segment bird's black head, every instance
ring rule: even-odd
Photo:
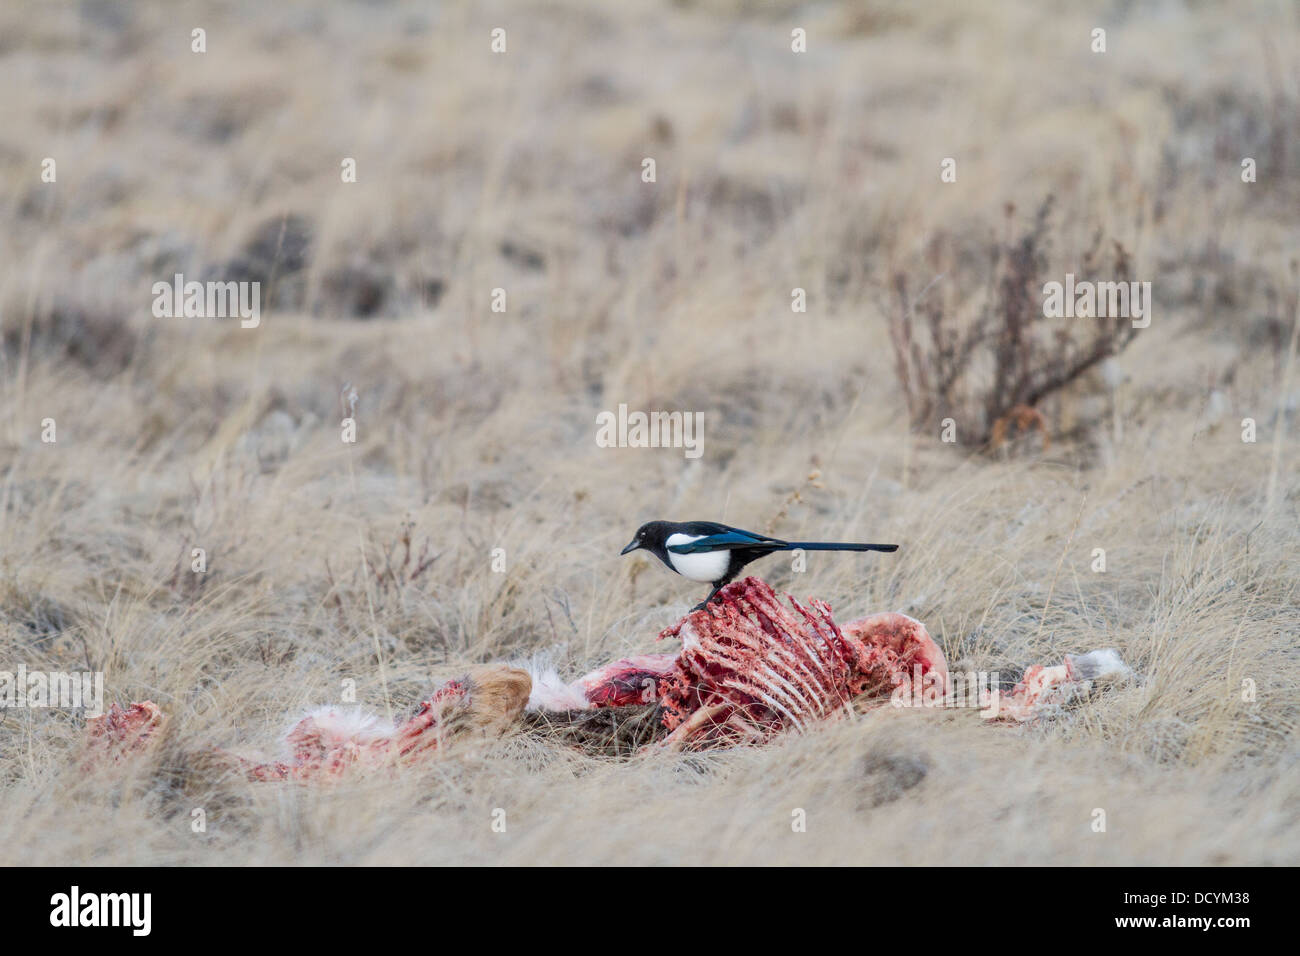
[[[673,532],[672,523],[664,521],[653,521],[642,525],[637,531],[632,540],[620,553],[624,555],[639,549],[645,549],[658,554],[665,551],[665,541]]]

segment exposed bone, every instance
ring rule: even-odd
[[[1115,649],[1105,648],[1078,655],[1067,655],[1064,664],[1053,666],[1034,665],[1027,668],[1021,680],[1008,695],[995,690],[991,692],[989,703],[996,707],[997,717],[1015,720],[1021,722],[1040,717],[1078,695],[1088,693],[1095,681],[1120,679],[1132,674]]]
[[[802,731],[817,721],[843,716],[858,697],[888,695],[896,685],[910,679],[914,669],[946,688],[947,670],[943,655],[919,622],[900,614],[884,613],[853,621],[842,630],[834,623],[829,605],[814,599],[806,606],[787,596],[788,608],[764,581],[751,577],[724,587],[715,602],[661,633],[661,638],[680,637],[684,643],[674,672],[662,686],[666,725],[673,731],[672,746],[760,741],[786,729]]]
[[[398,727],[358,713],[341,713],[326,707],[301,720],[286,736],[293,753],[289,762],[258,763],[234,756],[252,780],[304,780],[324,776],[336,776],[358,764],[369,767],[423,757],[446,746],[452,737],[468,733],[500,734],[522,714],[532,685],[527,672],[509,667],[483,668],[463,678],[446,683],[421,704],[414,715]]]
[[[284,761],[259,762],[217,751],[252,780],[312,780],[335,777],[354,767],[373,768],[422,759],[445,748],[452,739],[471,733],[497,735],[518,723],[526,708],[548,714],[640,708],[662,722],[661,747],[677,750],[717,745],[758,744],[784,731],[804,732],[820,722],[886,703],[895,690],[910,682],[941,697],[952,687],[944,655],[920,622],[899,613],[878,613],[837,626],[826,603],[813,599],[805,606],[787,595],[784,604],[766,583],[752,576],[724,587],[713,602],[663,631],[659,639],[681,639],[679,653],[631,656],[599,668],[566,686],[550,668],[535,675],[511,666],[486,667],[441,686],[407,721],[397,726],[361,712],[321,708],[301,720],[286,737],[292,755]],[[1011,693],[986,692],[980,706],[997,705],[999,717],[1022,722],[1047,713],[1093,682],[1130,673],[1113,648],[1068,657],[1062,666],[1031,666]],[[146,749],[166,718],[152,701],[117,707],[87,724],[91,752],[116,758]],[[528,725],[553,726],[549,716]],[[636,741],[650,736],[638,730]]]
[[[113,703],[103,715],[87,719],[87,753],[91,762],[106,759],[116,762],[126,756],[144,751],[157,739],[158,733],[167,718],[153,701],[134,702],[124,709]]]

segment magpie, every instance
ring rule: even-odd
[[[688,579],[713,585],[707,599],[692,610],[703,609],[727,583],[733,580],[748,563],[774,552],[795,550],[892,552],[897,550],[897,544],[834,543],[826,542],[789,542],[717,523],[700,521],[684,522],[652,521],[641,526],[621,554],[625,555],[639,549],[650,551],[672,570]]]

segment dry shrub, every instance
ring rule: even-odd
[[[1044,316],[1042,287],[1051,278],[1049,222],[1054,198],[1047,196],[1027,230],[1017,238],[994,242],[983,256],[955,257],[947,247],[952,239],[943,233],[930,246],[930,262],[949,268],[912,297],[913,283],[902,270],[892,276],[893,303],[888,312],[895,369],[913,427],[919,428],[948,417],[956,421],[958,438],[965,444],[991,447],[1000,444],[1009,426],[1033,423],[1047,443],[1050,439],[1038,405],[1129,345],[1137,331],[1127,317],[1059,319]],[[1078,280],[1126,282],[1132,280],[1131,256],[1117,240],[1106,243],[1099,228],[1084,256]],[[938,282],[952,282],[957,288],[982,289],[983,303],[977,308],[949,307],[942,296],[931,294]],[[1006,205],[1008,236],[1014,227],[1015,206]],[[977,270],[985,271],[982,284]]]

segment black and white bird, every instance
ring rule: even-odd
[[[688,579],[713,585],[710,594],[695,610],[701,609],[750,562],[777,551],[865,551],[894,552],[899,545],[889,544],[811,542],[789,542],[713,522],[682,522],[652,521],[641,526],[630,543],[622,551],[623,556],[638,549],[650,551],[672,570]]]

